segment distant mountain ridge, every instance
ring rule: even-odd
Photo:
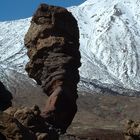
[[[79,89],[83,90],[93,90],[97,92],[101,92],[102,91],[100,87],[108,88],[110,92],[114,92],[119,93],[125,95],[138,95],[140,90],[140,38],[140,1],[136,0],[108,0],[104,1],[100,0],[88,0],[81,5],[68,8],[68,10],[72,12],[76,19],[77,19],[80,31],[80,49],[82,57],[82,66],[80,69],[81,81],[79,84]],[[30,18],[26,19],[16,20],[14,21],[0,22],[0,77],[1,81],[7,84],[8,80],[7,80],[9,71],[13,70],[26,75],[24,68],[26,63],[28,62],[28,58],[26,54],[26,49],[24,46],[24,36],[28,29],[30,24]],[[25,78],[20,78],[23,80]]]

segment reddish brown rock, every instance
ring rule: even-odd
[[[62,135],[59,137],[59,130],[54,128],[52,125],[51,127],[41,115],[40,117],[40,111],[38,106],[35,106],[31,108],[24,107],[20,108],[12,108],[12,107],[3,112],[0,112],[0,140],[59,140],[57,139],[62,140],[124,140],[123,132],[115,130],[99,129],[85,129],[86,132],[83,132],[83,131],[73,135],[72,134],[68,134]],[[140,140],[138,139],[133,139],[136,140]]]
[[[26,70],[31,78],[35,79],[38,84],[41,85],[44,91],[49,97],[46,104],[45,110],[43,114],[47,121],[55,127],[60,129],[64,132],[71,123],[75,114],[77,110],[76,100],[78,96],[77,93],[77,84],[79,81],[79,73],[78,69],[81,65],[80,61],[79,42],[79,32],[77,22],[70,12],[65,9],[60,7],[50,6],[45,4],[41,4],[35,13],[32,19],[30,27],[25,37],[25,45],[28,50],[28,55],[30,59],[29,63],[26,66]]]
[[[126,129],[124,133],[125,133],[125,140],[140,140],[140,122],[135,122],[131,120],[129,120],[126,125]]]
[[[0,140],[58,140],[58,130],[49,125],[45,120],[45,119],[40,116],[40,111],[38,106],[34,106],[33,108],[29,108],[25,107],[21,108],[12,108],[12,107],[6,110],[4,111],[6,112],[0,112]]]

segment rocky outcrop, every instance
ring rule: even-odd
[[[10,108],[0,113],[0,140],[48,140],[46,139],[53,140],[57,140],[58,138],[59,130],[54,128],[45,121],[45,119],[40,116],[40,111],[38,106],[35,106],[31,108],[24,107],[22,108]]]
[[[38,84],[41,85],[44,91],[49,97],[47,101],[44,113],[42,115],[46,118],[47,122],[57,128],[60,128],[63,133],[71,123],[75,114],[77,110],[76,100],[78,96],[77,93],[77,84],[79,81],[79,73],[78,69],[80,66],[79,38],[79,32],[77,22],[70,12],[65,9],[60,7],[50,6],[45,4],[41,4],[35,13],[32,19],[30,27],[25,37],[25,45],[28,50],[28,55],[30,59],[29,63],[26,66],[26,70],[31,78],[35,79]]]
[[[140,140],[140,122],[135,122],[131,120],[129,120],[126,125],[125,136],[125,140]]]
[[[0,140],[59,140],[57,139],[61,140],[102,140],[124,140],[123,134],[119,131],[103,129],[89,129],[91,130],[86,129],[86,133],[83,133],[83,131],[73,135],[71,134],[66,134],[62,135],[59,137],[60,131],[60,130],[47,123],[45,119],[41,116],[40,115],[41,112],[38,106],[35,106],[31,108],[24,107],[22,108],[10,108],[6,110],[2,113],[1,111],[0,116]]]
[[[12,101],[12,95],[6,88],[3,84],[4,83],[0,82],[0,111],[3,111],[12,105],[11,99]]]

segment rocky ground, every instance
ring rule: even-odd
[[[95,92],[93,95],[86,93],[88,94],[83,94],[79,93],[79,97],[78,104],[79,109],[77,114],[73,122],[68,131],[70,134],[82,136],[83,138],[88,137],[92,139],[98,138],[100,140],[123,140],[124,138],[123,132],[124,132],[126,122],[130,119],[135,120],[139,120],[140,114],[140,109],[139,111],[140,106],[139,101],[140,103],[140,98],[134,97],[118,96],[114,96],[108,95],[110,96],[102,95],[97,95]]]
[[[95,93],[91,94],[83,92],[79,92],[79,97],[77,102],[78,104],[78,111],[74,119],[72,124],[69,128],[67,132],[67,135],[62,136],[61,139],[63,140],[88,139],[93,139],[97,138],[100,140],[108,140],[113,138],[113,140],[117,139],[119,140],[124,139],[122,132],[124,131],[126,121],[130,119],[135,120],[139,120],[140,116],[140,109],[139,111],[140,106],[139,101],[140,103],[140,98],[138,97],[117,96],[105,95],[97,94]],[[41,88],[36,86],[36,85],[31,83],[33,82],[29,80],[26,80],[25,76],[20,74],[20,75],[16,74],[16,79],[13,78],[15,77],[9,78],[9,81],[12,81],[7,85],[10,85],[10,90],[12,91],[13,99],[13,107],[19,107],[24,106],[31,107],[36,104],[37,105],[43,110],[46,100],[47,96],[43,93]]]
[[[105,95],[100,95],[95,93],[93,94],[83,93],[79,92],[79,98],[77,102],[78,104],[78,111],[75,117],[71,126],[68,131],[71,133],[77,133],[81,132],[82,133],[86,131],[86,130],[90,130],[96,128],[101,129],[122,130],[126,121],[130,119],[135,120],[139,120],[140,114],[140,109],[139,111],[140,106],[139,101],[140,103],[140,98],[138,97],[117,96]],[[14,107],[26,106],[31,107],[35,104],[37,104],[43,111],[43,106],[45,105],[46,99],[47,97],[40,89],[27,94],[24,93],[24,96],[18,98],[14,96],[13,103]]]
[[[77,101],[78,105],[78,111],[76,115],[72,125],[69,130],[70,131],[75,130],[72,132],[76,132],[76,129],[81,130],[79,131],[84,130],[83,131],[91,128],[108,129],[119,130],[124,127],[124,123],[128,120],[130,119],[135,120],[139,120],[140,116],[140,109],[139,111],[140,106],[139,101],[140,103],[140,97],[117,96],[105,95],[103,95],[94,93],[90,94],[85,92],[79,92],[79,97]],[[19,73],[14,72],[15,74],[13,78],[9,77],[9,81],[13,81],[9,83],[8,83],[11,93],[12,91],[13,99],[13,106],[15,107],[19,107],[24,106],[31,107],[36,104],[37,105],[43,110],[43,106],[45,105],[47,96],[42,91],[42,89],[30,80],[25,78],[25,75],[17,74]],[[15,76],[16,74],[16,78],[15,80]],[[81,126],[80,128],[77,126]]]
[[[117,96],[105,95],[100,95],[95,93],[91,94],[83,92],[79,92],[79,98],[77,102],[78,104],[78,111],[74,119],[72,124],[69,128],[67,132],[67,135],[62,136],[60,139],[65,140],[69,139],[70,140],[85,139],[89,139],[94,140],[95,138],[101,140],[112,140],[112,136],[114,140],[119,140],[124,139],[124,135],[123,134],[125,126],[126,121],[130,119],[135,120],[139,120],[140,114],[140,109],[139,111],[140,106],[139,101],[140,103],[140,98],[138,97]],[[46,101],[47,96],[43,93],[41,89],[37,88],[38,89],[37,91],[35,87],[32,90],[32,92],[24,93],[24,98],[17,98],[18,94],[15,94],[17,95],[12,97],[14,97],[13,101],[13,105],[16,107],[22,106],[24,105],[30,107],[34,105],[32,104],[37,104],[43,111],[43,107]]]

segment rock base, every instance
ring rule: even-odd
[[[12,107],[0,113],[0,140],[58,140],[58,137],[61,132],[57,129],[52,126],[53,125],[48,124],[45,120],[41,115],[41,111],[40,111],[38,106],[35,106],[31,108],[22,107],[24,108],[12,108]]]

